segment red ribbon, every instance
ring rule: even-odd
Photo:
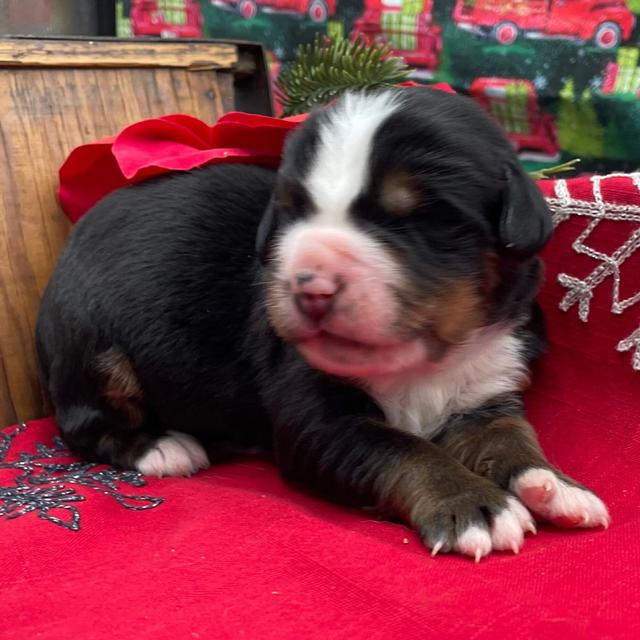
[[[181,114],[170,115],[139,121],[127,127],[117,135],[77,147],[69,155],[60,169],[58,197],[64,211],[74,223],[103,197],[115,189],[172,171],[184,171],[208,164],[223,163],[248,163],[277,168],[280,162],[283,145],[287,134],[306,118],[306,114],[283,119],[237,112],[224,114],[212,127],[194,117]],[[448,84],[435,84],[429,87],[455,94]],[[412,82],[405,82],[401,86],[425,86]]]

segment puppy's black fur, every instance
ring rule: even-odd
[[[468,449],[479,450],[476,440],[433,443],[387,426],[384,412],[360,384],[328,375],[309,366],[293,346],[277,336],[265,312],[266,284],[271,275],[274,243],[292,222],[308,216],[313,206],[303,184],[318,142],[318,128],[328,114],[321,110],[289,138],[280,173],[252,166],[212,166],[145,182],[106,197],[80,221],[71,236],[43,298],[37,329],[37,345],[43,376],[51,392],[60,429],[70,447],[85,458],[130,467],[168,430],[191,433],[208,443],[273,446],[282,474],[345,503],[376,506],[415,525],[429,545],[452,550],[462,532],[472,524],[487,526],[505,508],[509,481],[525,468],[548,465],[531,433],[513,435],[519,452],[511,465],[508,451],[483,451],[483,457],[501,456],[495,476],[483,471]],[[470,278],[479,283],[491,280],[482,294],[485,324],[513,323],[515,331],[526,338],[531,358],[544,348],[539,313],[531,313],[541,271],[536,253],[550,236],[551,224],[545,202],[518,165],[511,147],[491,121],[466,99],[421,89],[407,90],[404,106],[377,131],[371,162],[371,187],[356,200],[352,213],[357,225],[383,243],[406,267],[415,286],[433,286]],[[420,196],[416,211],[403,218],[383,209],[376,188],[392,170],[408,175]],[[490,405],[451,420],[484,427],[499,419],[521,420],[521,403],[515,398],[498,398]]]
[[[84,457],[130,467],[158,436],[170,429],[205,435],[208,440],[228,441],[238,445],[269,442],[268,424],[259,395],[256,371],[244,343],[259,290],[259,269],[255,256],[255,232],[273,190],[275,172],[262,168],[225,165],[179,173],[115,192],[103,200],[78,223],[69,240],[43,297],[37,331],[37,347],[43,374],[51,393],[60,427],[68,444]],[[145,422],[132,428],[127,415],[114,410],[105,395],[97,358],[108,350],[126,355],[143,392],[141,400]]]

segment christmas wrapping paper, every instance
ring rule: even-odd
[[[183,37],[198,36],[259,41],[266,47],[274,73],[292,59],[297,45],[312,41],[316,34],[377,37],[389,41],[397,54],[408,60],[418,81],[446,81],[458,91],[471,94],[500,121],[530,168],[552,164],[580,156],[584,171],[638,170],[640,160],[640,0],[369,0],[129,0],[118,3],[118,27],[120,35]]]

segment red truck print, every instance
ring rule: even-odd
[[[137,36],[175,38],[203,38],[203,18],[198,0],[132,0],[129,13],[132,35]]]
[[[365,0],[364,12],[354,23],[352,37],[353,41],[360,36],[366,41],[370,42],[378,40],[389,44],[394,55],[401,57],[411,66],[431,72],[437,68],[442,47],[442,36],[440,27],[433,22],[432,12],[433,0]]]
[[[534,86],[530,81],[510,78],[475,78],[470,87],[470,93],[474,100],[494,117],[505,131],[517,151],[525,158],[539,160],[555,160],[559,158],[560,152],[555,122],[552,115],[541,111]]]
[[[266,11],[283,12],[306,16],[314,23],[325,23],[329,17],[334,17],[336,10],[336,0],[210,0],[212,4],[222,8],[233,8],[245,19],[252,19],[257,15],[259,7]]]
[[[635,17],[624,0],[457,0],[452,18],[460,28],[491,37],[501,44],[510,45],[521,35],[528,38],[560,38],[590,41],[601,49],[612,49],[631,36],[635,23]]]

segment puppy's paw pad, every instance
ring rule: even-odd
[[[477,563],[492,551],[492,539],[487,529],[477,525],[471,525],[458,537],[453,546],[454,550],[461,554],[473,557]]]
[[[553,471],[541,468],[534,468],[526,471],[513,481],[512,490],[530,510],[558,526],[567,527],[583,527],[587,528],[601,526],[608,527],[610,520],[608,510],[604,504],[596,495],[589,491],[572,485],[559,478]]]
[[[192,437],[183,433],[170,431],[167,436],[160,438],[150,450],[137,460],[135,466],[144,475],[160,477],[173,476],[189,476],[201,469],[209,467],[209,461],[206,453],[200,444]]]
[[[498,515],[494,517],[491,529],[491,537],[492,545],[495,550],[509,550],[515,553],[519,552],[524,542],[524,537],[526,532],[536,533],[535,525],[529,512],[519,501],[514,498],[510,497],[507,505]]]

